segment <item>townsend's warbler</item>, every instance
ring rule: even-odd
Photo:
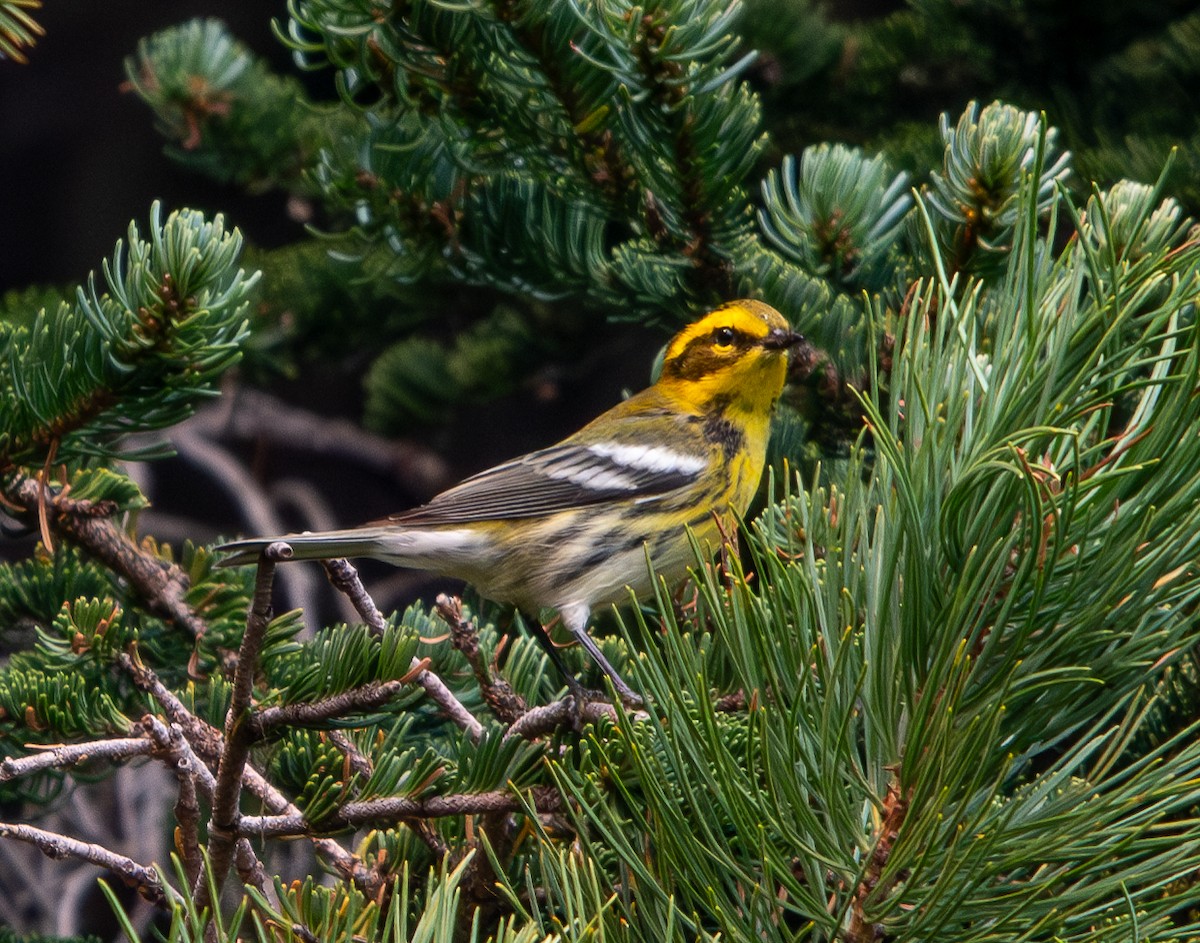
[[[639,700],[608,663],[586,632],[592,608],[627,600],[629,589],[642,596],[652,588],[646,553],[658,574],[670,579],[682,577],[693,557],[687,531],[712,550],[719,546],[722,530],[731,533],[755,494],[764,466],[771,413],[785,382],[787,350],[800,339],[776,310],[760,302],[744,299],[720,307],[678,333],[668,344],[657,383],[615,406],[562,442],[486,470],[439,494],[424,506],[354,529],[237,541],[218,549],[234,552],[226,564],[252,563],[269,543],[279,539],[290,545],[295,559],[363,556],[463,579],[488,598],[512,604],[530,615],[550,607],[608,675],[623,698]],[[560,669],[562,661],[535,619],[530,623]],[[578,693],[578,683],[567,673],[568,684]]]

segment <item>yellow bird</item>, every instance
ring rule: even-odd
[[[775,309],[759,301],[741,300],[721,306],[679,332],[668,344],[657,383],[613,407],[563,441],[476,474],[417,508],[357,528],[242,540],[217,548],[232,553],[226,565],[254,562],[269,543],[282,540],[291,546],[294,559],[366,557],[462,579],[486,597],[533,615],[531,626],[561,671],[564,665],[535,617],[543,609],[553,609],[628,702],[640,701],[604,657],[586,631],[592,610],[652,591],[647,553],[656,573],[670,580],[684,577],[694,557],[687,533],[714,551],[753,499],[764,467],[771,415],[785,383],[788,350],[802,339]],[[573,693],[582,692],[577,680],[563,670]]]

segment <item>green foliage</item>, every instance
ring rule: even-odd
[[[285,704],[315,700],[372,682],[398,679],[408,675],[420,641],[409,626],[389,626],[380,638],[372,635],[362,626],[351,628],[341,625],[322,630],[312,641],[296,647],[294,654],[281,660],[278,666],[282,677],[288,680]]]
[[[301,174],[344,117],[341,112],[312,105],[295,79],[278,77],[228,34],[223,24],[215,20],[196,20],[142,40],[136,54],[126,61],[127,86],[151,105],[157,115],[159,131],[171,141],[171,155],[188,166],[222,180],[228,180],[258,189],[274,186],[302,186]]]
[[[323,172],[328,186],[342,180],[335,193],[356,185],[355,223],[363,233],[405,248],[401,260],[435,277],[461,270],[468,278],[529,292],[587,289],[598,300],[662,308],[720,275],[748,224],[742,181],[752,168],[760,134],[753,99],[736,77],[746,60],[735,60],[727,10],[717,5],[663,3],[632,18],[609,8],[552,4],[489,9],[418,4],[393,20],[376,18],[369,4],[294,3],[292,41],[308,61],[333,63],[348,97],[376,100],[365,110],[372,128],[364,146],[335,148]],[[668,164],[658,158],[664,139],[675,142],[676,160]],[[557,55],[569,41],[579,55]],[[713,148],[719,135],[731,147]]]
[[[27,62],[25,50],[34,45],[37,38],[44,34],[44,30],[27,11],[40,7],[40,0],[3,0],[0,4],[0,57],[10,59],[23,64]]]
[[[176,561],[172,549],[166,546],[152,547],[165,563],[177,563],[187,582],[186,602],[205,621],[206,631],[204,637],[195,649],[200,664],[191,666],[202,678],[218,668],[222,650],[236,650],[244,630],[247,603],[252,575],[217,567],[219,556],[207,547],[185,542]],[[267,652],[285,654],[291,650],[291,638],[301,629],[297,613],[286,613],[273,620],[267,643]],[[143,629],[141,643],[143,647],[152,646],[160,638],[166,646],[180,641],[178,629],[168,625],[161,625],[159,635],[150,635]],[[156,661],[166,666],[178,666],[176,658],[165,650],[151,649]]]
[[[199,912],[189,897],[171,899],[169,927],[162,936],[174,943],[234,943],[245,939],[268,943],[299,943],[313,938],[371,940],[380,943],[482,943],[485,939],[500,943],[544,943],[546,935],[533,923],[507,919],[487,931],[479,921],[461,921],[461,885],[468,876],[474,852],[451,868],[448,862],[430,871],[422,885],[405,864],[383,903],[367,901],[341,884],[328,887],[309,878],[287,885],[277,882],[271,899],[252,887],[235,912],[206,929],[206,913]],[[130,942],[137,943],[142,939],[107,883],[100,883]],[[585,890],[577,877],[568,887],[576,893]],[[183,878],[181,865],[175,860],[177,878]],[[33,937],[30,943],[41,943],[43,938]]]
[[[422,607],[391,618],[380,636],[347,624],[305,635],[291,612],[272,621],[252,688],[253,708],[292,710],[410,674],[423,657],[483,727],[468,734],[411,686],[387,704],[274,728],[250,759],[317,830],[344,831],[346,802],[408,799],[403,815],[343,841],[391,893],[366,894],[341,872],[327,886],[311,878],[251,895],[207,932],[183,870],[169,876],[170,939],[561,940],[1166,940],[1200,933],[1195,651],[1200,640],[1200,398],[1200,239],[1159,158],[1153,185],[1122,179],[1083,191],[1076,164],[1084,94],[1103,74],[1168,76],[1189,74],[1190,20],[1137,24],[1123,6],[1101,3],[1095,12],[1109,39],[1078,60],[1085,80],[1066,74],[1030,36],[1062,36],[1063,12],[984,2],[918,2],[878,23],[830,27],[811,4],[796,5],[804,28],[770,29],[774,2],[739,9],[701,0],[663,0],[644,7],[548,1],[381,6],[373,0],[293,0],[287,38],[307,66],[330,66],[343,101],[313,126],[282,127],[309,108],[295,84],[271,76],[215,24],[190,24],[145,43],[130,75],[191,164],[256,185],[284,186],[320,205],[330,237],[282,254],[268,281],[282,291],[314,291],[294,321],[259,333],[264,349],[350,349],[352,336],[370,336],[369,417],[380,428],[404,428],[510,387],[523,370],[580,348],[600,316],[672,322],[697,306],[742,293],[774,302],[821,348],[775,452],[791,463],[730,560],[698,563],[691,594],[667,588],[601,645],[648,697],[648,707],[526,743],[491,711],[471,668],[484,665],[537,705],[560,685],[536,646],[481,618],[473,667]],[[65,458],[70,494],[133,516],[145,499],[105,464],[123,433],[163,427],[181,418],[237,355],[250,279],[233,270],[239,239],[185,212],[117,251],[105,281],[45,315],[19,311],[5,321],[0,448],[9,474]],[[250,577],[216,569],[206,548],[180,550],[185,599],[208,629],[194,636],[99,564],[64,546],[0,570],[0,618],[35,637],[0,673],[3,747],[125,732],[154,705],[114,666],[131,651],[200,719],[222,729],[234,700],[228,667],[244,631]],[[938,109],[976,93],[959,117],[897,106],[912,83],[946,83]],[[1028,110],[1037,65],[1061,80],[1060,122]],[[421,802],[514,799],[500,811],[422,813]],[[736,42],[738,24],[775,48],[756,64]],[[807,127],[848,128],[847,144],[812,145]],[[318,314],[341,282],[360,280],[342,298],[328,323]],[[810,93],[838,69],[842,91],[827,101]],[[175,552],[146,543],[145,559],[166,570]],[[536,803],[555,788],[566,800],[549,813]],[[1021,107],[991,99],[998,81]],[[1016,33],[1011,60],[996,53]]]
[[[91,735],[102,735],[127,730],[130,723],[107,691],[96,689],[95,678],[80,672],[66,672],[53,668],[47,670],[10,664],[0,682],[0,719],[20,722],[26,730],[50,742],[65,738],[81,738]]]
[[[1054,201],[1056,185],[1068,174],[1069,154],[1055,155],[1050,163],[1056,133],[1053,128],[1045,129],[1042,141],[1037,116],[997,102],[980,111],[975,103],[970,104],[953,129],[944,114],[941,121],[941,135],[946,149],[942,173],[932,173],[929,202],[953,227],[943,239],[943,253],[953,261],[954,267],[970,271],[1009,251],[1018,217],[1018,192],[1024,181],[1024,173],[1036,167],[1037,206],[1044,213]]]
[[[77,292],[74,304],[62,302],[55,311],[42,309],[28,326],[0,322],[0,468],[53,460],[71,462],[117,455],[120,437],[132,429],[156,429],[172,425],[190,414],[199,399],[212,394],[214,379],[236,360],[245,334],[246,297],[255,279],[234,267],[242,241],[237,231],[227,232],[220,216],[209,222],[200,214],[187,210],[171,213],[163,223],[158,205],[152,207],[149,234],[144,240],[136,224],[130,226],[127,245],[120,241],[102,268],[107,291],[98,290],[94,278]]]
[[[336,251],[374,268],[386,248],[385,276],[399,283],[461,281],[528,298],[563,301],[550,320],[538,309],[473,304],[459,321],[485,318],[478,330],[459,334],[455,352],[431,338],[410,338],[411,323],[380,337],[377,317],[358,321],[386,351],[368,380],[371,423],[390,431],[441,418],[456,403],[503,391],[531,364],[577,350],[601,306],[629,317],[651,315],[677,322],[685,305],[711,302],[731,291],[736,260],[745,253],[753,224],[746,183],[762,144],[756,100],[738,76],[749,61],[735,52],[729,12],[719,4],[664,3],[629,21],[620,11],[546,3],[519,11],[420,4],[394,19],[377,16],[370,4],[295,3],[290,28],[291,42],[309,65],[333,64],[340,87],[361,113],[355,121],[335,122],[306,166],[301,191],[324,202],[332,227],[351,233],[359,245],[338,240]],[[186,43],[189,55],[155,55],[157,83],[134,85],[176,136],[190,132],[197,109],[205,111],[205,127],[256,127],[256,120],[237,116],[278,108],[248,80],[244,94],[228,94],[217,111],[194,101],[181,111],[161,89],[224,88],[252,65],[214,24],[193,24],[148,43],[141,56]],[[498,370],[497,343],[522,357]],[[672,161],[659,159],[664,139],[673,142]],[[235,152],[220,159],[232,167],[246,162]],[[222,148],[215,131],[201,147]],[[431,308],[413,313],[428,322],[437,316]],[[268,165],[269,139],[258,161]],[[562,58],[569,43],[579,54]],[[251,147],[256,131],[241,136]],[[131,77],[144,67],[131,62]]]
[[[338,806],[352,795],[348,790],[356,783],[354,774],[346,776],[345,754],[325,738],[311,731],[298,730],[289,733],[279,755],[277,768],[280,782],[296,795],[295,803],[304,813],[308,820],[318,824],[335,812]]]
[[[802,926],[814,939],[831,939],[864,921],[894,939],[1128,939],[1131,919],[1152,939],[1195,931],[1175,921],[1196,899],[1195,887],[1166,886],[1194,864],[1196,846],[1182,839],[1197,801],[1194,717],[1176,715],[1177,729],[1132,756],[1129,744],[1164,717],[1156,671],[1196,646],[1197,572],[1197,437],[1195,390],[1200,371],[1194,308],[1200,285],[1200,244],[1180,230],[1178,207],[1127,186],[1096,194],[1063,252],[1048,253],[1034,225],[1039,213],[1036,171],[1019,194],[1018,242],[995,282],[917,285],[903,322],[886,406],[867,400],[872,461],[860,452],[847,476],[817,478],[766,511],[749,544],[753,579],[736,570],[731,585],[709,571],[695,619],[678,623],[665,589],[657,602],[663,624],[636,626],[640,684],[656,707],[648,722],[596,728],[579,763],[560,763],[555,773],[576,801],[588,860],[604,862],[612,882],[639,889],[618,904],[649,940],[678,907],[687,936],[718,932],[722,939],[789,939]],[[712,689],[745,691],[748,713],[725,718],[713,708]],[[1140,247],[1138,253],[1098,252],[1097,243]]]
[[[124,623],[120,607],[110,598],[101,599],[81,597],[73,603],[65,603],[49,631],[39,632],[38,652],[46,668],[79,672],[81,666],[77,656],[87,654],[102,662],[110,661],[115,654],[137,639]]]
[[[45,626],[56,617],[65,600],[110,595],[116,592],[111,575],[105,569],[88,566],[77,551],[68,546],[57,550],[53,556],[43,552],[20,562],[0,564],[0,624],[12,625],[26,619]]]
[[[424,0],[388,15],[369,1],[295,0],[285,32],[306,67],[334,67],[334,82],[350,107],[314,107],[289,80],[271,75],[214,22],[192,23],[149,40],[128,67],[132,83],[177,140],[200,137],[183,159],[220,176],[247,164],[265,169],[244,177],[287,187],[322,208],[321,225],[344,236],[329,246],[332,256],[303,278],[334,265],[342,282],[444,285],[463,281],[484,288],[447,323],[425,295],[401,295],[404,314],[382,320],[378,305],[332,303],[311,320],[292,321],[314,295],[306,284],[288,287],[286,346],[341,350],[347,337],[370,337],[379,362],[367,373],[366,416],[375,429],[397,433],[447,419],[455,407],[505,393],[530,363],[575,358],[597,317],[651,319],[677,323],[683,312],[743,292],[794,305],[788,313],[831,351],[867,318],[853,292],[884,289],[908,254],[897,251],[886,265],[863,259],[852,279],[839,252],[883,251],[884,241],[867,240],[871,213],[891,222],[905,211],[905,193],[849,186],[855,169],[841,158],[827,163],[805,201],[821,193],[818,219],[780,231],[773,220],[800,211],[784,199],[784,173],[755,207],[753,180],[769,128],[775,136],[772,164],[825,138],[886,151],[891,161],[934,186],[933,203],[959,220],[940,235],[948,268],[972,271],[999,263],[992,253],[1009,234],[1005,211],[1019,174],[995,162],[1030,162],[1036,109],[1046,109],[1085,173],[1102,180],[1155,178],[1171,146],[1182,146],[1176,181],[1188,207],[1199,153],[1186,90],[1195,85],[1196,18],[1160,4],[1134,18],[1121,4],[1105,3],[1089,17],[1096,42],[1082,44],[1073,13],[1060,4],[1029,10],[987,2],[914,2],[883,20],[831,24],[814,4],[751,0],[743,7],[679,0],[638,8],[547,2],[458,5]],[[540,344],[506,347],[516,368],[497,371],[487,337],[473,334],[468,325],[493,317],[497,295],[513,296],[528,339],[546,322],[530,298],[552,303],[560,330]],[[1031,111],[991,108],[942,136],[956,139],[941,173],[934,170],[944,148],[930,119],[967,98],[1010,100]],[[784,256],[816,254],[794,270],[763,250],[751,223],[756,211]],[[852,293],[854,305],[826,325],[829,285]],[[863,342],[851,341],[843,352],[852,370],[863,368]],[[972,166],[969,133],[995,141]],[[928,250],[920,226],[906,250],[922,257]],[[1047,162],[1046,185],[1067,167]]]
[[[375,764],[371,776],[362,783],[361,791],[364,796],[371,797],[398,795],[417,797],[428,794],[432,786],[445,772],[444,758],[433,751],[418,746],[414,720],[411,715],[390,728],[384,736],[382,744],[369,743],[364,739],[360,741],[363,746],[373,750],[378,746],[379,762]],[[378,733],[372,739],[379,740]]]
[[[365,378],[364,425],[384,432],[447,419],[455,405],[485,401],[515,388],[517,384],[542,367],[555,352],[580,343],[579,324],[542,305],[531,305],[522,310],[502,302],[487,316],[459,333],[448,346],[422,335],[401,340],[379,355]]]
[[[765,209],[759,218],[765,237],[790,259],[803,267],[810,275],[822,277],[841,290],[850,291],[856,287],[879,288],[872,276],[880,270],[901,234],[901,223],[912,202],[907,197],[908,177],[902,172],[891,178],[883,157],[867,158],[859,151],[837,145],[817,145],[804,151],[798,169],[793,158],[785,157],[779,171],[770,171],[764,184]]]
[[[505,737],[494,733],[485,737],[469,751],[465,750],[458,756],[453,780],[456,791],[467,793],[488,791],[509,785],[524,788],[537,782],[542,768],[543,749],[541,745],[513,737]]]
[[[135,223],[102,270],[107,291],[101,292],[93,280],[73,293],[75,301],[31,312],[26,304],[54,299],[50,292],[11,295],[0,333],[3,368],[0,380],[0,468],[8,503],[26,481],[27,468],[62,462],[57,485],[47,485],[42,501],[59,492],[97,522],[133,514],[147,505],[145,497],[128,477],[98,463],[122,454],[127,435],[168,427],[189,415],[200,400],[213,394],[216,378],[236,360],[246,333],[246,298],[256,278],[236,268],[240,235],[188,209],[169,214],[164,221],[156,204],[145,238]],[[180,562],[187,579],[184,597],[210,630],[200,639],[185,636],[170,618],[146,603],[120,574],[68,543],[38,550],[30,559],[0,565],[0,622],[14,651],[0,676],[0,738],[6,752],[19,752],[21,744],[124,732],[146,709],[140,695],[112,680],[112,661],[135,644],[169,683],[182,683],[189,671],[212,672],[244,630],[247,595],[244,575],[214,572],[208,552],[185,544]],[[173,551],[143,542],[143,563],[165,574],[176,563]],[[31,638],[21,646],[21,629]]]
[[[318,360],[337,362],[353,356],[360,338],[344,329],[346,320],[368,325],[381,338],[403,336],[427,320],[423,306],[443,303],[443,299],[398,283],[387,274],[394,256],[387,249],[364,250],[362,243],[351,236],[334,239],[328,235],[265,251],[248,245],[245,258],[247,267],[262,272],[251,317],[252,332],[241,369],[244,375],[266,383],[281,374],[295,375],[302,366]]]
[[[30,286],[23,289],[15,289],[7,291],[0,298],[0,320],[7,322],[31,325],[38,312],[43,309],[56,310],[65,299],[64,293],[59,289],[48,286]]]
[[[149,502],[141,492],[137,484],[127,477],[107,468],[82,469],[73,476],[70,483],[70,492],[75,499],[95,503],[103,503],[117,513],[125,513],[142,509],[148,506]]]
[[[885,16],[849,23],[814,22],[807,30],[813,45],[798,45],[773,11],[777,0],[748,0],[747,25],[771,67],[758,77],[776,144],[783,152],[797,151],[817,140],[837,140],[886,151],[898,165],[917,174],[926,168],[937,139],[929,122],[941,109],[958,110],[965,101],[1001,99],[1035,111],[1046,111],[1076,157],[1084,188],[1093,178],[1108,186],[1123,177],[1144,181],[1155,179],[1171,146],[1184,145],[1186,165],[1194,167],[1198,155],[1193,95],[1199,59],[1198,15],[1191,4],[1153,3],[1132,7],[1117,0],[1099,0],[1084,12],[1070,3],[1019,4],[989,0],[909,0]],[[1193,178],[1184,176],[1182,169],[1174,183],[1190,212],[1200,209]],[[802,6],[801,21],[815,17]]]

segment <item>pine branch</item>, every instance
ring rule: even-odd
[[[172,724],[169,728],[152,715],[146,715],[141,721],[143,729],[172,765],[179,785],[179,791],[175,806],[176,842],[180,850],[188,886],[194,886],[203,872],[203,857],[199,840],[201,816],[198,800],[198,791],[211,801],[215,781],[211,772],[193,752],[184,736],[180,725]]]
[[[812,275],[820,275],[840,290],[851,291],[858,287],[881,289],[891,282],[905,219],[912,207],[908,174],[891,174],[883,156],[867,158],[863,152],[838,145],[816,145],[805,149],[798,162],[786,155],[778,171],[771,170],[763,184],[763,207],[758,216],[766,240]]]
[[[249,721],[253,739],[260,740],[268,738],[275,729],[320,725],[333,719],[384,705],[406,687],[408,681],[403,679],[389,682],[374,682],[315,702],[292,704],[261,709],[253,713]],[[419,663],[415,670],[422,673],[426,670],[423,663]]]
[[[164,908],[179,900],[178,895],[160,880],[158,872],[153,868],[142,865],[126,856],[118,854],[96,844],[81,841],[28,825],[0,822],[0,836],[32,844],[51,859],[74,858],[107,869],[154,904]]]
[[[227,875],[235,851],[236,827],[245,770],[254,736],[252,693],[267,628],[271,620],[271,593],[276,562],[290,555],[288,545],[278,542],[265,548],[259,560],[254,591],[235,671],[232,697],[227,716],[223,745],[213,792],[207,853],[211,874],[211,885],[219,892]],[[198,874],[192,891],[200,910],[211,905],[209,880]]]
[[[505,739],[518,738],[533,740],[561,730],[578,729],[581,724],[595,723],[602,719],[615,721],[618,716],[616,708],[612,703],[590,699],[580,704],[578,699],[570,695],[551,703],[530,708],[512,721],[504,735]],[[644,718],[648,716],[644,711],[638,711],[634,713],[634,718]]]
[[[971,101],[953,129],[946,113],[941,118],[940,129],[946,152],[941,173],[933,173],[927,199],[940,217],[936,235],[950,271],[986,271],[1011,250],[1019,217],[1019,195],[1027,172],[1039,175],[1032,183],[1039,215],[1046,213],[1054,202],[1056,186],[1070,174],[1070,153],[1055,153],[1057,130],[1042,123],[1037,115],[996,101],[981,110],[976,102]]]
[[[165,758],[173,765],[180,788],[175,808],[177,845],[181,848],[185,875],[192,887],[203,871],[204,861],[199,842],[200,810],[196,801],[198,794],[211,804],[216,780],[212,772],[192,748],[178,723],[172,723],[169,727],[156,717],[148,714],[141,719],[141,726]],[[241,881],[266,893],[270,883],[262,863],[247,840],[239,837],[235,849],[235,862]]]
[[[862,875],[851,896],[849,920],[845,937],[847,943],[876,943],[883,934],[866,916],[868,907],[876,895],[886,898],[891,886],[880,884],[891,850],[898,838],[908,810],[909,800],[901,795],[894,784],[889,786],[882,810],[882,819],[876,831],[875,840]],[[898,878],[892,877],[893,885]]]
[[[11,781],[52,769],[64,769],[83,764],[106,761],[115,763],[157,753],[168,759],[175,769],[181,787],[175,815],[187,870],[194,878],[203,867],[198,844],[199,812],[196,789],[211,801],[215,779],[211,773],[192,752],[177,724],[169,728],[148,714],[140,723],[147,736],[139,738],[116,738],[59,746],[22,758],[6,757],[0,763],[0,782]],[[47,833],[9,833],[9,837],[35,842],[51,857],[59,856],[59,852],[110,868],[123,876],[144,876],[153,870],[134,865],[127,859],[97,845]],[[244,880],[262,888],[267,884],[265,872],[246,839],[238,839],[237,855],[239,868]],[[156,892],[149,897],[162,906],[167,901]]]
[[[390,797],[343,804],[331,819],[321,821],[321,827],[383,827],[415,819],[428,819],[457,816],[520,812],[532,809],[538,813],[547,814],[560,811],[563,807],[562,795],[555,787],[540,787],[532,790],[528,796],[515,795],[511,791],[499,790],[482,793],[426,797],[422,799],[406,797]],[[314,828],[301,813],[278,816],[241,816],[237,826],[238,832],[248,838],[293,837],[312,834]]]
[[[50,531],[64,537],[127,581],[149,611],[158,614],[198,640],[207,633],[207,624],[187,602],[188,579],[178,566],[153,554],[146,548],[137,544],[106,515],[107,509],[89,502],[78,501],[61,491],[45,488],[30,477],[9,476],[4,488],[6,496],[32,517],[41,516]]]
[[[632,11],[597,2],[444,4],[295,0],[291,34],[302,55],[325,54],[352,109],[311,136],[323,146],[258,175],[315,196],[367,246],[360,275],[419,284],[403,306],[441,311],[420,293],[431,279],[591,304],[549,308],[547,317],[590,317],[566,308],[678,315],[680,298],[741,292],[777,303],[812,339],[792,368],[809,422],[777,450],[804,470],[766,510],[721,574],[698,566],[696,604],[680,612],[665,591],[621,629],[636,649],[655,713],[638,716],[568,699],[528,710],[496,668],[491,631],[439,600],[476,684],[454,694],[414,654],[424,615],[386,621],[356,579],[330,567],[368,628],[328,629],[308,643],[285,622],[248,628],[232,691],[219,673],[177,695],[135,658],[169,671],[161,626],[190,599],[213,636],[228,628],[185,582],[166,592],[117,550],[95,555],[80,578],[73,553],[1,583],[0,611],[37,624],[35,641],[0,675],[5,727],[63,738],[131,727],[102,667],[114,658],[177,728],[143,717],[139,742],[177,770],[177,843],[190,887],[201,881],[199,808],[211,801],[221,880],[236,861],[244,880],[263,880],[245,828],[274,838],[378,823],[351,853],[326,836],[313,845],[342,880],[337,888],[291,887],[272,915],[313,938],[370,937],[376,927],[449,938],[459,909],[458,938],[544,936],[550,913],[564,935],[786,939],[1087,939],[1097,943],[1194,935],[1200,759],[1194,723],[1161,712],[1160,680],[1197,646],[1200,540],[1198,291],[1200,246],[1188,215],[1158,184],[1097,188],[1080,210],[1063,189],[1068,159],[1037,115],[997,103],[942,122],[941,165],[913,215],[901,179],[857,151],[813,148],[768,179],[757,233],[744,183],[761,145],[758,107],[733,53],[737,10],[714,0],[657,0]],[[0,462],[20,519],[75,547],[116,541],[113,517],[145,504],[135,488],[79,476],[76,465],[116,455],[125,431],[160,427],[187,413],[236,354],[242,297],[216,317],[180,286],[192,272],[149,239],[137,265],[114,260],[104,299],[94,288],[52,317],[20,313],[0,333]],[[391,348],[376,376],[400,416],[445,407],[450,381],[473,394],[503,379],[486,359],[544,358],[523,308],[517,329]],[[196,29],[187,50],[217,71],[146,69],[143,95],[179,92],[173,132],[189,155],[208,154],[240,104],[229,90],[253,71],[217,30]],[[935,0],[888,22],[894,45],[846,46],[838,69],[851,84],[863,61],[921,48],[917,19],[947,24],[913,72],[927,75],[995,11]],[[523,692],[543,680],[536,650],[514,644],[504,673]],[[911,128],[906,165],[917,174],[939,161],[934,128]],[[13,760],[16,770],[60,770],[97,747],[80,743],[55,757]],[[423,893],[407,872],[430,853],[443,861],[441,885]],[[352,736],[303,729],[380,707]],[[1183,30],[1162,47],[1188,75],[1196,37]],[[437,703],[407,713],[406,667]],[[271,781],[254,767],[249,750],[269,734]],[[71,465],[72,494],[50,486],[57,460]],[[571,819],[569,839],[525,811]],[[561,731],[571,745],[548,758],[541,740]],[[67,710],[95,687],[104,710]],[[471,313],[458,306],[439,331],[457,331]],[[485,728],[475,688],[501,721]],[[496,900],[514,916],[496,930]],[[226,736],[200,717],[228,717]],[[385,905],[385,874],[402,882]],[[263,815],[238,814],[256,796]]]
[[[456,650],[463,654],[471,668],[486,702],[501,721],[509,725],[527,712],[528,708],[524,701],[504,678],[498,675],[486,661],[479,644],[478,632],[471,621],[463,618],[460,599],[443,594],[438,596],[435,605],[436,611],[450,629],[451,642]]]
[[[365,589],[355,568],[344,559],[323,561],[323,565],[333,585],[348,597],[373,634],[381,637],[385,628],[385,620]],[[483,735],[483,726],[461,703],[438,676],[414,658],[410,668],[418,672],[413,679],[414,683],[422,687],[430,698],[437,703],[452,721],[467,733],[472,741],[478,741]]]
[[[258,190],[280,185],[307,196],[312,191],[304,174],[322,148],[358,122],[342,110],[319,106],[310,100],[296,78],[276,76],[244,46],[232,38],[219,20],[193,20],[140,41],[136,55],[126,58],[123,90],[135,92],[154,112],[158,128],[172,143],[169,153],[180,162],[222,181],[232,180]]]
[[[179,725],[192,750],[211,768],[217,767],[224,752],[222,733],[194,715],[158,678],[153,671],[124,652],[117,659],[119,665],[128,673],[135,684],[158,702],[171,723]],[[373,897],[382,888],[382,879],[378,873],[366,867],[334,840],[319,838],[314,840],[316,850],[335,872],[354,883],[366,896]],[[282,815],[298,814],[298,809],[252,765],[243,769],[243,782],[246,789],[261,801],[269,812]]]
[[[679,175],[680,216],[683,227],[680,236],[684,253],[698,270],[698,280],[724,295],[729,295],[731,274],[727,261],[719,258],[714,250],[713,222],[704,195],[705,181],[699,167],[699,150],[694,134],[694,117],[686,110],[687,90],[683,65],[668,58],[659,58],[667,33],[667,25],[649,13],[644,15],[632,52],[644,72],[654,102],[667,114],[677,115],[670,139],[673,150],[673,164]],[[660,197],[649,191],[645,199],[650,234],[660,241],[667,235],[666,227],[661,228]]]
[[[328,738],[346,758],[351,771],[363,779],[367,779],[372,775],[374,768],[369,758],[361,752],[343,732],[336,730],[331,730],[326,733]]]
[[[0,782],[13,780],[50,769],[63,769],[71,766],[98,761],[117,762],[151,753],[155,747],[152,742],[142,738],[116,738],[57,746],[22,758],[6,757],[0,761]]]
[[[561,52],[564,36],[562,12],[518,0],[499,0],[495,5],[500,19],[509,26],[517,43],[534,59],[545,76],[549,91],[560,104],[575,134],[563,137],[571,161],[577,172],[599,190],[609,205],[615,208],[636,206],[637,195],[635,171],[624,161],[619,141],[608,126],[606,97],[612,90],[610,82],[599,86],[603,91],[598,93],[594,79],[589,83],[577,65],[584,57],[563,59]],[[566,41],[587,46],[589,37],[576,35]],[[568,29],[574,26],[572,13],[567,13]]]
[[[242,245],[238,231],[226,232],[220,215],[209,221],[191,210],[178,211],[162,222],[160,206],[152,206],[148,239],[131,223],[127,246],[119,241],[112,257],[103,267],[107,291],[99,292],[94,279],[77,292],[75,306],[61,305],[55,313],[40,312],[31,327],[19,327],[0,335],[9,370],[0,381],[0,473],[24,465],[117,456],[120,439],[131,432],[162,428],[188,417],[199,400],[212,394],[214,380],[237,359],[247,330],[244,318],[248,294],[257,278],[234,268]]]

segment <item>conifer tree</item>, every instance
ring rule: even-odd
[[[775,156],[741,31],[760,36],[763,8],[674,0],[634,8],[588,1],[378,4],[375,0],[294,0],[282,32],[304,66],[327,69],[339,101],[310,102],[295,79],[271,74],[215,22],[192,22],[145,40],[128,71],[184,164],[255,187],[282,187],[311,206],[324,233],[312,242],[243,259],[241,236],[219,217],[153,208],[85,286],[9,297],[0,326],[0,500],[12,522],[41,537],[30,558],[0,566],[0,625],[12,651],[0,672],[0,838],[102,868],[153,903],[169,940],[1073,940],[1186,939],[1196,936],[1200,762],[1195,716],[1199,530],[1200,232],[1170,188],[1166,152],[1153,180],[1090,185],[1047,116],[990,98],[929,123],[937,159],[925,165],[833,140]],[[612,318],[668,325],[713,302],[745,295],[769,300],[806,333],[775,435],[773,472],[758,515],[715,565],[700,558],[687,589],[664,585],[646,608],[627,607],[599,644],[648,700],[643,711],[564,698],[552,666],[500,611],[446,597],[383,614],[345,561],[325,565],[354,618],[306,634],[299,612],[272,613],[274,560],[251,572],[218,568],[204,543],[163,546],[138,534],[143,494],[121,467],[150,430],[171,429],[195,411],[237,361],[310,356],[316,337],[382,348],[366,379],[369,422],[394,432],[496,391],[540,359],[577,353],[581,326]],[[33,822],[73,782],[137,763],[171,774],[171,858],[151,861]],[[836,42],[832,28],[776,37],[795,54]],[[299,840],[314,858],[286,874],[280,850]],[[151,937],[108,888],[128,938]],[[473,290],[466,318],[437,302]],[[290,336],[271,319],[286,304]]]

